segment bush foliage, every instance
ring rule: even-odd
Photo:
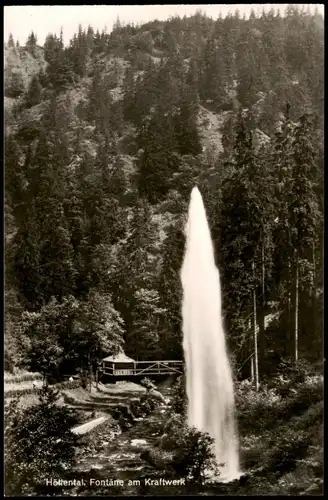
[[[75,448],[78,444],[78,438],[71,432],[71,428],[77,423],[78,419],[73,410],[55,405],[59,394],[47,387],[40,395],[38,404],[25,408],[18,408],[18,399],[5,406],[5,483],[7,495],[29,495],[47,493],[60,493],[61,489],[46,484],[46,479],[53,478],[61,478],[74,463],[75,457]]]
[[[173,456],[173,460],[171,465],[179,477],[186,477],[192,482],[199,483],[203,483],[208,472],[217,470],[213,449],[214,439],[210,437],[208,433],[202,432],[192,427],[193,428],[188,428],[177,437],[177,449]]]

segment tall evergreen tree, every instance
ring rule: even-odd
[[[15,44],[14,39],[12,33],[10,33],[9,36],[7,44],[8,48],[13,48],[11,49],[15,48]]]
[[[272,160],[274,177],[275,180],[274,185],[275,194],[274,198],[275,212],[274,243],[275,247],[274,264],[275,289],[281,291],[277,298],[281,303],[281,307],[283,311],[281,319],[281,329],[284,334],[285,340],[282,344],[284,349],[283,353],[287,355],[291,353],[292,337],[291,333],[292,329],[292,271],[293,253],[291,237],[291,227],[289,219],[290,205],[293,198],[292,185],[292,145],[293,129],[294,125],[291,121],[289,115],[289,106],[287,106],[284,120],[280,128],[277,132],[275,138]]]
[[[141,158],[139,161],[138,176],[138,188],[141,195],[146,197],[152,204],[164,198],[170,187],[170,180],[173,174],[179,170],[179,165],[180,161],[178,155],[174,152],[176,149],[176,144],[174,134],[174,126],[172,118],[168,115],[162,115],[157,112],[150,121],[146,122],[139,136],[139,143],[143,150]]]
[[[181,307],[182,293],[180,277],[180,271],[182,264],[185,240],[182,228],[182,220],[171,226],[165,241],[163,251],[163,259],[161,272],[159,278],[158,290],[159,290],[161,299],[160,306],[168,312],[162,317],[162,322],[160,334],[160,352],[164,359],[182,359],[181,314]]]
[[[313,125],[311,119],[308,115],[303,115],[295,128],[292,146],[293,150],[293,169],[292,173],[293,187],[293,198],[290,205],[290,211],[292,232],[291,239],[294,252],[293,286],[294,318],[294,333],[293,352],[294,358],[297,362],[299,355],[299,350],[302,321],[300,306],[301,293],[304,299],[311,305],[311,287],[307,287],[307,274],[313,275],[313,245],[316,239],[316,229],[320,220],[318,208],[318,202],[315,194],[317,175],[317,155],[315,147],[311,139],[313,135]]]
[[[28,38],[27,42],[26,43],[26,47],[29,53],[31,53],[34,57],[36,54],[37,42],[37,38],[33,31],[32,31]]]
[[[265,263],[262,249],[266,232],[268,209],[271,201],[269,197],[264,165],[255,154],[250,131],[246,127],[243,119],[240,114],[237,124],[236,137],[233,153],[232,164],[234,168],[231,174],[225,181],[222,188],[221,241],[221,252],[223,256],[223,278],[224,308],[229,319],[228,326],[229,331],[234,331],[236,345],[242,348],[247,339],[244,336],[245,318],[253,314],[254,300],[256,301],[256,310],[262,309],[261,313],[264,314],[263,287],[261,272]],[[260,355],[259,363],[261,368],[263,367],[264,346],[264,332],[262,327],[257,347]],[[256,331],[257,316],[254,320],[254,331]]]
[[[177,150],[182,155],[196,155],[202,152],[202,148],[197,126],[195,111],[189,102],[183,101],[180,106],[178,114],[175,117],[175,133],[177,144]]]
[[[40,83],[39,79],[37,75],[34,75],[31,81],[27,94],[26,99],[26,103],[28,107],[31,107],[40,104],[41,100],[41,97],[42,87]]]

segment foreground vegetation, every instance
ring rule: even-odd
[[[46,486],[46,480],[52,477],[58,479],[74,464],[75,456],[74,448],[78,443],[78,438],[71,432],[71,428],[79,421],[74,411],[64,407],[59,407],[55,404],[59,394],[49,389],[41,391],[38,403],[27,408],[19,407],[19,397],[5,407],[5,482],[6,494],[28,496],[48,493],[51,489]],[[57,494],[62,493],[62,488],[56,486],[53,491]]]
[[[323,377],[308,366],[300,366],[296,369],[290,364],[286,369],[286,363],[283,367],[284,375],[280,373],[262,385],[260,391],[256,391],[253,385],[247,381],[236,384],[236,402],[240,444],[241,470],[245,473],[240,479],[228,484],[211,484],[206,481],[206,474],[217,467],[211,451],[211,440],[207,436],[186,427],[185,420],[185,399],[183,378],[177,384],[170,417],[163,425],[163,433],[157,447],[145,455],[164,475],[169,470],[178,477],[185,475],[188,479],[187,489],[177,489],[177,493],[184,493],[192,491],[213,494],[262,495],[323,494]],[[148,493],[159,494],[154,487]]]
[[[65,488],[45,486],[47,476],[74,479],[74,467],[85,457],[99,456],[109,443],[114,443],[120,433],[129,431],[141,417],[145,419],[146,433],[159,435],[154,445],[140,449],[140,456],[149,467],[144,466],[146,477],[155,479],[161,477],[168,479],[186,478],[186,486],[163,487],[145,486],[142,482],[138,494],[180,494],[191,493],[257,495],[322,494],[323,484],[323,377],[309,365],[299,364],[297,368],[287,359],[274,376],[262,384],[258,392],[249,381],[237,382],[235,386],[235,394],[240,445],[241,470],[245,474],[239,479],[226,485],[209,481],[211,474],[219,472],[212,449],[213,440],[210,436],[186,425],[186,398],[184,377],[180,377],[173,387],[170,407],[156,423],[156,429],[147,424],[147,418],[162,402],[158,391],[146,391],[136,400],[131,401],[127,407],[120,405],[110,410],[110,419],[84,436],[78,437],[71,433],[71,427],[85,421],[81,411],[56,405],[59,396],[47,387],[40,392],[39,401],[33,401],[29,406],[17,404],[17,400],[11,401],[5,411],[5,469],[7,494],[49,495],[65,493]],[[78,494],[107,495],[109,490],[105,488],[96,489],[84,486],[77,489]],[[104,478],[94,470],[82,476]],[[136,477],[142,480],[144,473],[142,469]],[[126,490],[122,487],[116,491],[122,494]],[[149,381],[144,380],[145,387],[149,387]]]
[[[123,404],[118,403],[101,411],[103,415],[107,413],[108,417],[104,423],[84,435],[77,435],[72,432],[73,428],[80,424],[85,423],[85,412],[59,403],[61,384],[57,384],[56,388],[47,386],[34,391],[33,398],[23,400],[19,395],[6,402],[5,409],[5,484],[6,494],[28,496],[33,495],[59,495],[66,491],[65,485],[57,484],[47,484],[47,479],[67,479],[74,478],[74,468],[81,458],[101,451],[104,441],[109,442],[113,441],[117,435],[130,429],[135,423],[135,419],[144,418],[162,403],[159,391],[141,393],[140,397]],[[72,383],[74,387],[76,392],[76,383]],[[67,391],[65,386],[64,398]]]

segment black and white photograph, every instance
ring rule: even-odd
[[[71,5],[16,5],[4,7],[4,495],[8,497],[147,496],[323,496],[324,271],[324,4],[257,4]]]

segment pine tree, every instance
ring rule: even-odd
[[[175,133],[177,145],[177,151],[182,155],[197,155],[202,152],[202,148],[197,126],[196,115],[194,110],[190,104],[186,101],[181,103],[178,114],[175,117]]]
[[[73,260],[73,255],[67,223],[64,217],[63,202],[63,180],[59,166],[55,161],[48,138],[45,133],[41,134],[36,151],[26,168],[26,177],[29,182],[24,194],[25,214],[23,214],[13,241],[13,261],[15,265],[14,272],[18,288],[22,295],[30,306],[40,306],[52,296],[61,297],[68,293],[73,291],[75,275]]]
[[[83,29],[81,25],[79,25],[78,30],[78,34],[74,38],[72,44],[72,60],[74,72],[80,77],[82,78],[86,76],[87,66],[86,67],[87,62],[88,52],[88,44],[87,35]]]
[[[155,203],[164,198],[170,187],[170,180],[174,172],[178,172],[180,161],[178,155],[174,152],[177,148],[174,133],[174,127],[172,118],[168,115],[164,115],[157,113],[143,128],[139,136],[139,144],[143,149],[143,153],[139,161],[138,176],[138,190],[142,196],[146,196],[150,203]]]
[[[75,81],[74,72],[74,62],[70,55],[70,49],[64,51],[62,36],[61,32],[61,38],[58,39],[57,36],[49,35],[47,36],[44,47],[45,53],[44,51],[45,60],[49,63],[46,69],[47,81],[52,88],[58,93],[65,89]]]
[[[6,196],[8,199],[10,205],[13,209],[15,214],[19,212],[19,207],[23,200],[24,187],[25,181],[24,170],[21,164],[21,153],[19,145],[14,136],[11,134],[5,137],[5,182]]]
[[[179,276],[184,239],[180,215],[186,212],[191,188],[197,183],[205,199],[222,276],[223,304],[229,344],[238,360],[249,369],[249,357],[257,351],[259,380],[266,369],[266,348],[271,347],[280,355],[315,359],[322,354],[323,278],[323,105],[323,20],[289,6],[286,18],[273,10],[246,19],[237,13],[214,21],[199,13],[189,18],[150,23],[142,27],[117,22],[112,34],[79,28],[65,48],[63,34],[47,36],[43,51],[46,63],[25,88],[25,74],[15,67],[11,57],[14,39],[7,43],[4,95],[24,102],[6,100],[7,135],[5,142],[6,222],[7,267],[6,278],[21,307],[37,313],[54,295],[58,304],[49,306],[49,315],[55,315],[66,366],[73,365],[73,356],[80,344],[79,361],[89,370],[91,359],[84,353],[92,347],[92,358],[98,356],[97,328],[110,343],[105,318],[122,317],[127,351],[133,356],[181,359],[180,286]],[[208,147],[202,152],[197,119],[199,104],[232,111],[223,115],[222,155]],[[92,81],[88,92],[75,107],[73,88],[76,81],[89,75]],[[251,137],[256,127],[272,138],[265,147],[259,149]],[[43,101],[41,120],[34,124],[34,111],[21,113],[26,100],[30,107]],[[280,314],[276,327],[265,329],[265,316],[276,309]],[[78,304],[80,318],[62,305],[70,293]],[[34,32],[26,43],[32,53],[39,55]],[[109,73],[104,67],[103,58],[110,53],[115,60]],[[305,117],[298,119],[307,108],[316,111],[317,122]],[[111,90],[120,85],[123,76],[123,100]],[[12,337],[5,350],[14,351],[17,343]],[[103,305],[113,301],[112,313],[105,314]],[[283,119],[281,103],[290,102]],[[72,324],[59,319],[67,313]],[[131,63],[124,67],[117,55]],[[93,54],[101,57],[91,65]],[[165,225],[172,216],[171,228]],[[151,52],[151,57],[137,48]]]
[[[220,107],[227,99],[227,91],[228,80],[224,54],[223,53],[224,47],[222,38],[216,39],[214,36],[209,39],[204,50],[204,60],[202,84],[203,99],[212,101],[215,107]]]
[[[249,107],[255,103],[257,99],[257,95],[259,91],[266,92],[265,76],[258,65],[258,61],[264,59],[265,55],[261,38],[259,34],[248,27],[241,34],[239,38],[238,43],[236,62],[236,66],[238,69],[238,76],[237,97],[244,107]]]
[[[124,79],[123,84],[123,99],[124,119],[133,121],[135,117],[135,107],[136,91],[135,87],[134,74],[132,68],[127,68]]]
[[[31,107],[40,104],[41,100],[41,97],[42,87],[40,83],[39,79],[37,75],[33,75],[27,94],[26,99],[26,103],[28,107]]]
[[[135,88],[131,87],[131,91],[134,92],[134,101],[130,100],[128,95],[130,82],[128,80],[127,83],[126,91],[127,95],[123,100],[125,104],[125,109],[129,109],[129,107],[134,110],[133,117],[137,126],[140,126],[144,119],[150,112],[157,100],[160,90],[160,86],[158,73],[159,71],[155,63],[154,63],[150,57],[147,66],[143,78],[137,78],[135,84]]]
[[[180,270],[182,266],[185,239],[182,229],[182,221],[178,220],[170,229],[164,243],[163,254],[163,260],[160,273],[158,287],[161,299],[161,307],[167,311],[162,320],[160,336],[160,352],[164,359],[182,359],[182,354],[181,319],[181,309],[182,291],[180,277]]]
[[[94,49],[93,49],[96,54],[100,52],[101,50],[101,36],[98,29],[97,30],[94,37]]]
[[[154,358],[158,349],[159,336],[158,333],[161,322],[166,310],[159,306],[160,300],[159,294],[156,290],[144,288],[140,288],[135,291],[134,296],[134,307],[132,311],[132,323],[126,339],[126,347],[135,360],[145,360]]]
[[[20,98],[25,91],[25,86],[23,78],[21,71],[14,71],[12,70],[8,76],[5,73],[5,85],[4,83],[5,91],[5,96],[13,98]]]
[[[33,31],[32,31],[28,38],[27,42],[26,43],[26,47],[29,53],[31,53],[35,58],[37,45],[37,38]]]
[[[155,235],[151,217],[150,207],[145,199],[139,199],[136,203],[132,219],[129,224],[129,233],[125,242],[118,243],[116,255],[117,257],[112,264],[109,285],[113,294],[114,304],[116,308],[121,314],[126,326],[126,350],[132,357],[137,355],[136,337],[137,333],[135,327],[136,318],[144,317],[145,313],[143,303],[147,296],[152,303],[151,298],[154,298],[154,308],[158,301],[154,293],[153,278],[151,270],[153,266],[152,262],[153,248]],[[144,332],[144,336],[140,334],[139,340],[146,343],[149,333],[148,326]],[[137,294],[142,290],[141,295]]]
[[[188,96],[188,100],[193,107],[197,108],[199,103],[199,86],[198,69],[196,60],[190,59],[188,71],[186,79],[187,88]]]
[[[15,44],[14,39],[12,33],[9,34],[8,43],[7,41],[8,48],[15,48]]]
[[[269,223],[268,218],[268,208],[271,202],[269,192],[269,182],[264,169],[264,165],[255,154],[250,131],[246,128],[244,120],[240,115],[238,120],[232,162],[233,169],[231,173],[226,179],[222,187],[221,238],[221,250],[223,262],[223,278],[224,308],[229,318],[228,331],[235,330],[235,341],[241,348],[247,340],[244,336],[245,318],[253,314],[253,309],[264,315],[263,285],[262,281],[263,257],[262,247]],[[263,368],[264,344],[264,332],[262,327],[259,339],[254,338],[260,357],[259,362],[261,372]],[[234,304],[233,308],[229,309],[232,302]],[[252,330],[256,331],[256,324]]]
[[[292,272],[293,252],[291,236],[291,227],[289,215],[290,211],[290,204],[293,198],[292,179],[292,146],[293,128],[294,126],[289,117],[289,107],[287,106],[286,111],[286,115],[282,124],[281,128],[277,131],[275,139],[272,160],[272,169],[274,173],[274,186],[275,194],[274,198],[275,220],[275,224],[273,236],[275,248],[274,263],[274,272],[275,286],[277,290],[280,288],[282,294],[279,298],[283,312],[281,319],[281,329],[285,332],[284,355],[290,355],[292,347]]]
[[[308,300],[311,301],[311,290],[302,284],[306,279],[306,269],[308,266],[310,273],[313,265],[313,248],[319,217],[318,204],[315,191],[316,191],[315,183],[317,176],[317,158],[315,147],[311,140],[313,133],[313,126],[311,119],[308,115],[303,115],[299,121],[295,128],[292,146],[293,150],[293,169],[292,173],[293,189],[293,198],[290,204],[290,221],[292,228],[291,241],[295,252],[293,276],[294,320],[294,341],[293,350],[295,362],[299,356],[299,347],[300,341],[299,337],[301,320],[300,311],[300,297],[301,293],[308,295]]]

